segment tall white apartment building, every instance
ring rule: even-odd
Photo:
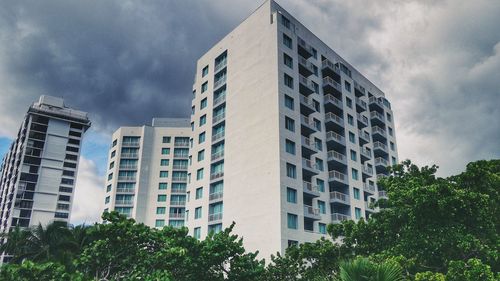
[[[243,237],[245,246],[249,251],[259,250],[263,257],[283,251],[291,244],[311,241],[326,236],[326,225],[348,219],[356,220],[368,216],[374,211],[369,203],[385,194],[377,184],[377,178],[387,174],[387,166],[397,162],[394,116],[384,93],[274,1],[267,1],[250,16],[199,59],[193,88],[191,126],[193,130],[193,145],[190,151],[192,162],[189,168],[188,198],[186,222],[193,236],[203,238],[211,231],[217,231],[235,222],[235,232]]]
[[[2,161],[0,183],[0,233],[6,233],[13,226],[28,227],[35,226],[39,224],[45,225],[55,220],[70,222],[75,182],[77,176],[78,164],[82,139],[85,132],[91,125],[86,113],[65,106],[63,99],[50,96],[41,96],[39,100],[30,107],[16,137]],[[2,256],[2,262],[8,258],[8,256]]]
[[[177,227],[184,226],[189,145],[191,130],[189,126],[189,119],[164,118],[154,118],[151,126],[129,127],[121,127],[113,135],[112,145],[109,152],[108,170],[106,183],[105,204],[105,211],[116,211],[152,227],[162,227],[166,224]]]

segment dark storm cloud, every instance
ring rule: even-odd
[[[210,1],[173,1],[46,1],[4,1],[0,9],[0,80],[4,86],[0,91],[3,118],[14,117],[11,125],[17,128],[22,111],[41,94],[63,96],[71,106],[90,112],[98,129],[113,129],[120,125],[149,123],[152,116],[186,117],[188,113],[196,60],[200,56],[242,19],[246,10],[232,13],[231,5],[226,1],[211,5]],[[0,133],[5,134],[8,127]]]

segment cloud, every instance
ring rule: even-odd
[[[104,177],[99,175],[96,164],[93,161],[80,156],[79,168],[76,183],[71,218],[71,223],[76,225],[84,223],[89,224],[99,221],[104,207]]]

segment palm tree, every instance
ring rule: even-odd
[[[25,251],[26,246],[26,242],[31,233],[28,230],[20,228],[21,227],[17,226],[6,233],[2,233],[0,236],[3,241],[0,244],[0,253],[4,253],[13,256],[10,262],[13,263],[19,263],[23,260],[22,256]]]
[[[339,272],[338,281],[399,281],[403,280],[403,274],[401,268],[396,264],[391,263],[387,262],[379,264],[372,263],[368,259],[364,258],[357,258],[356,260],[341,263]]]

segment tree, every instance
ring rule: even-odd
[[[340,263],[340,267],[338,281],[403,281],[403,274],[401,268],[398,264],[389,262],[385,262],[380,264],[374,263],[366,258],[357,258],[354,260]]]
[[[29,281],[36,280],[59,281],[73,281],[84,280],[80,274],[76,273],[73,274],[67,273],[64,266],[59,264],[50,262],[46,263],[37,263],[30,261],[25,261],[20,264],[11,264],[5,265],[1,268],[0,273],[0,281]]]
[[[389,200],[381,200],[377,204],[383,208],[380,212],[372,215],[367,221],[361,220],[356,223],[351,221],[329,226],[329,231],[333,238],[342,237],[343,243],[341,247],[357,255],[387,257],[402,257],[401,261],[407,265],[406,270],[410,275],[422,271],[429,271],[446,273],[450,261],[466,261],[472,258],[477,258],[498,272],[499,260],[498,248],[500,224],[499,194],[500,188],[500,160],[470,162],[465,173],[447,178],[439,178],[435,176],[436,166],[419,168],[408,161],[394,167],[391,172],[391,176],[379,183],[388,191]]]

